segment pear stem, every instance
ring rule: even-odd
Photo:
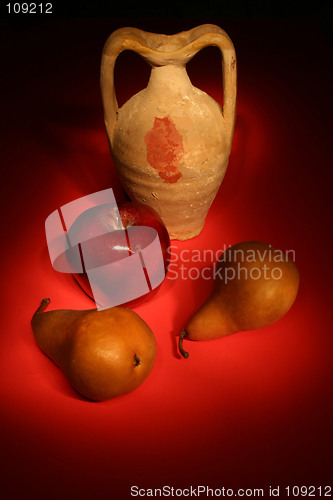
[[[179,337],[179,350],[182,356],[186,359],[189,357],[189,353],[188,352],[184,350],[183,345],[183,341],[185,334],[186,336],[186,332],[183,328],[183,330],[181,330]]]
[[[40,306],[38,307],[33,316],[34,317],[38,314],[44,311],[47,306],[50,302],[50,298],[44,298],[41,302]]]
[[[141,360],[140,359],[137,355],[138,354],[134,354],[134,365],[135,367],[140,365]]]

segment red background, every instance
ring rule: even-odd
[[[58,370],[36,347],[30,325],[31,316],[44,295],[52,298],[49,309],[94,307],[69,276],[55,272],[50,265],[44,231],[45,218],[55,209],[79,197],[112,186],[119,202],[124,196],[114,172],[105,133],[99,87],[100,55],[107,36],[117,27],[130,25],[157,32],[172,33],[201,24],[202,20],[165,21],[148,19],[90,20],[61,19],[27,25],[2,23],[2,139],[2,233],[1,256],[2,302],[0,348],[1,453],[2,457],[0,488],[2,498],[97,498],[130,498],[130,485],[151,488],[166,485],[183,488],[202,485],[218,488],[264,488],[289,485],[328,485],[332,477],[332,269],[331,150],[332,82],[330,45],[319,23],[309,21],[212,19],[227,31],[234,42],[238,58],[238,98],[236,127],[228,171],[200,236],[186,242],[173,242],[174,256],[186,249],[193,251],[215,250],[243,240],[263,240],[283,250],[294,249],[302,283],[293,309],[277,323],[262,330],[241,333],[216,341],[185,344],[191,355],[187,361],[179,357],[176,344],[178,332],[210,292],[210,281],[168,278],[152,301],[135,308],[156,334],[158,353],[154,370],[143,385],[127,396],[101,403],[89,403],[74,392]],[[222,96],[220,56],[217,49],[204,49],[187,67],[193,83],[220,101]],[[150,70],[138,56],[126,52],[119,57],[116,76],[119,103],[146,85]],[[185,261],[186,270],[198,264]]]

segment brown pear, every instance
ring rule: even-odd
[[[206,340],[218,338],[238,332],[257,329],[270,325],[286,314],[293,304],[297,296],[299,285],[299,272],[293,260],[288,255],[266,243],[252,241],[239,243],[230,247],[222,253],[214,267],[214,280],[213,291],[207,300],[191,318],[179,338],[179,348],[182,355],[187,358],[189,354],[183,348],[183,339],[196,340]]]
[[[49,303],[49,299],[43,299],[32,319],[32,327],[35,339],[40,348],[63,372],[68,381],[76,391],[90,400],[101,401],[128,393],[136,389],[149,375],[154,365],[156,354],[156,342],[154,334],[142,318],[132,310],[122,307],[113,307],[101,310],[72,310],[66,309],[43,312]]]

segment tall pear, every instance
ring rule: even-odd
[[[214,280],[213,291],[207,300],[191,318],[179,337],[179,348],[182,355],[187,358],[189,354],[183,349],[183,339],[196,340],[204,340],[215,339],[241,331],[258,329],[274,323],[287,313],[295,301],[299,286],[299,272],[293,260],[281,251],[265,243],[252,241],[239,243],[228,248],[219,258],[214,269]]]
[[[87,310],[74,310],[66,309],[43,312],[50,300],[43,299],[31,322],[35,340],[40,348],[63,372],[68,381],[77,392],[89,399],[96,401],[105,400],[128,393],[136,389],[149,375],[154,365],[156,354],[156,342],[154,334],[142,318],[132,310],[121,307],[113,307],[99,311],[95,309]]]

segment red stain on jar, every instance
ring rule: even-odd
[[[179,162],[183,155],[184,151],[182,137],[175,125],[169,117],[160,118],[155,117],[153,128],[146,133],[145,140],[147,151],[147,160],[152,167],[157,170],[160,177],[167,183],[174,183],[178,181],[182,175],[178,168]]]

